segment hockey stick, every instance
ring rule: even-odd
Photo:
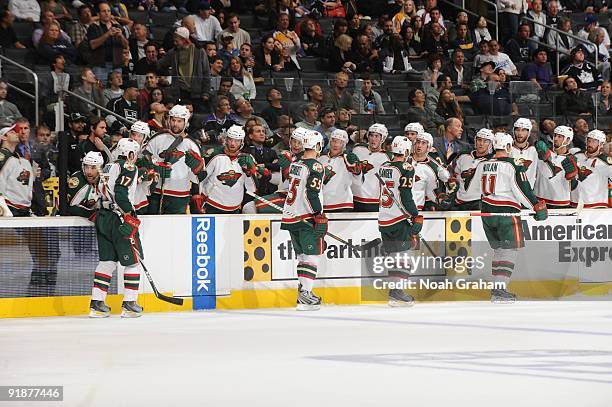
[[[346,245],[350,248],[355,251],[360,251],[367,250],[378,245],[380,243],[380,239],[376,239],[370,242],[368,242],[362,245],[354,245],[345,240],[340,237],[329,232],[325,234],[338,241]],[[252,197],[260,201],[265,203],[269,206],[277,210],[281,213],[283,213],[283,208],[256,194],[252,192],[247,190],[246,193]],[[313,227],[311,223],[304,219],[301,219],[301,221],[311,227]],[[292,213],[287,213],[291,216],[295,217]]]
[[[522,211],[515,213],[482,213],[478,212],[474,213],[470,213],[469,216],[474,217],[485,217],[500,216],[504,217],[519,216],[531,216],[535,215],[535,212],[530,212]],[[584,200],[580,199],[576,208],[576,211],[570,212],[565,212],[557,213],[559,212],[552,213],[548,213],[548,216],[580,216],[580,214],[584,208]]]
[[[183,298],[170,297],[163,294],[159,292],[149,272],[141,258],[141,254],[137,247],[133,238],[130,238],[130,244],[137,256],[137,259],[140,264],[141,265],[155,295],[159,300],[167,302],[172,304],[179,305],[183,305],[184,301]]]
[[[381,177],[378,173],[374,173],[379,182],[382,187],[386,190],[387,194],[391,197],[393,201],[398,207],[406,219],[408,220],[411,216],[398,201],[394,194],[389,190]],[[434,257],[438,257],[434,252],[426,240],[422,237],[420,233],[418,235],[419,238],[424,244],[430,253]]]

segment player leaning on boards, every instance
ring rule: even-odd
[[[378,171],[384,185],[381,192],[378,221],[384,251],[388,255],[405,252],[418,246],[418,235],[422,229],[423,217],[419,215],[413,199],[411,190],[415,173],[413,166],[406,161],[412,148],[412,144],[406,136],[398,136],[393,139],[391,147],[392,159],[388,162],[382,165]],[[400,289],[389,289],[389,306],[405,306],[410,305],[414,302],[414,298]],[[390,281],[395,282],[409,279],[409,268],[405,265],[396,264],[393,268],[388,270]],[[405,213],[409,214],[411,218],[407,218]],[[402,204],[402,208],[397,206]]]
[[[289,186],[288,181],[288,177],[290,165],[301,157],[303,150],[302,141],[303,137],[309,130],[305,128],[297,127],[292,132],[289,142],[290,150],[285,150],[278,154],[277,163],[281,169],[272,173],[270,183],[280,186],[275,193],[263,196],[264,199],[278,206],[283,207]],[[279,213],[279,211],[269,205],[265,201],[259,200],[254,200],[244,205],[243,209],[243,213]]]
[[[30,161],[18,155],[17,150],[20,129],[18,124],[0,129],[0,194],[3,198],[10,211],[10,216],[6,208],[2,210],[7,214],[3,216],[28,217],[31,215],[32,190],[34,179],[34,173]]]
[[[350,137],[345,130],[337,129],[330,134],[330,148],[328,152],[320,157],[319,160],[328,170],[331,174],[329,180],[323,184],[324,208],[324,212],[339,212],[352,211],[354,207],[351,186],[353,182],[353,178],[360,175],[361,169],[361,165],[357,156],[353,153],[344,151]]]
[[[248,168],[253,168],[252,156],[240,152],[244,144],[245,133],[242,127],[237,125],[232,125],[225,134],[224,141],[224,146],[209,150],[205,155],[207,161],[205,175],[198,189],[199,193],[192,196],[192,213],[223,214],[229,214],[240,213],[245,188],[252,192],[257,189],[251,173],[248,173]]]
[[[99,191],[100,173],[105,160],[100,152],[89,151],[82,160],[82,170],[75,172],[68,180],[68,198],[69,206],[68,211],[70,215],[84,217],[95,223],[95,216],[99,207],[100,189]]]
[[[141,269],[140,260],[144,258],[138,230],[140,222],[135,216],[135,197],[138,173],[136,163],[140,149],[139,144],[134,140],[125,137],[119,141],[117,147],[117,160],[105,166],[100,176],[101,208],[95,217],[95,223],[98,246],[99,262],[95,270],[90,309],[90,317],[97,318],[108,317],[111,311],[105,302],[113,273],[116,269],[118,261],[124,268],[124,297],[121,317],[139,317],[143,310],[137,301]]]
[[[187,129],[190,116],[189,110],[184,105],[176,105],[168,112],[168,123],[169,133],[161,133],[152,138],[145,148],[144,155],[152,162],[160,179],[149,199],[149,214],[185,214],[190,201],[190,191],[191,183],[199,183],[202,179],[204,164],[198,145],[190,139],[185,131]]]
[[[535,211],[534,218],[539,221],[546,219],[548,215],[545,202],[536,198],[527,179],[524,166],[517,160],[510,157],[513,141],[513,137],[506,133],[495,133],[493,147],[495,151],[494,157],[479,163],[474,174],[474,179],[469,188],[481,191],[482,197],[481,212],[494,215],[482,217],[483,227],[489,244],[494,251],[492,262],[492,276],[498,282],[508,284],[513,270],[518,249],[524,247],[524,239],[519,216],[495,216],[495,214],[517,213],[521,212],[521,205]],[[514,302],[517,297],[506,289],[494,289],[491,293],[493,302]]]
[[[544,200],[549,208],[568,208],[570,205],[570,196],[571,192],[577,185],[577,181],[575,178],[578,172],[576,158],[569,152],[568,147],[571,143],[573,139],[573,130],[567,126],[558,126],[554,129],[553,142],[554,151],[552,151],[544,141],[540,140],[536,143],[539,158],[538,167],[538,172],[534,190],[536,195],[539,199]]]
[[[383,150],[383,144],[388,135],[388,131],[385,125],[377,123],[370,125],[366,136],[368,144],[357,144],[353,149],[353,153],[357,156],[360,161],[361,169],[361,176],[354,177],[352,187],[354,198],[354,210],[357,212],[377,212],[380,196],[380,187],[379,182],[375,175],[382,164],[386,162],[391,158],[389,154]]]
[[[303,137],[303,145],[304,151],[302,158],[291,164],[289,171],[289,189],[283,209],[283,214],[281,228],[289,231],[293,247],[296,252],[298,261],[297,268],[298,284],[297,310],[305,311],[316,310],[320,308],[321,298],[315,295],[312,291],[318,268],[322,261],[325,248],[324,237],[327,232],[327,219],[323,211],[322,191],[323,179],[325,170],[322,164],[317,160],[324,144],[322,135],[316,131],[309,131]],[[310,226],[301,220],[311,221],[314,226]]]
[[[532,189],[534,188],[536,179],[538,172],[538,153],[535,146],[529,144],[529,139],[532,128],[532,124],[530,120],[526,118],[520,118],[515,121],[513,128],[514,141],[512,150],[511,157],[520,161],[525,168],[526,175]]]
[[[586,151],[577,153],[576,156],[578,167],[578,172],[577,176],[579,183],[578,187],[571,193],[571,206],[577,206],[579,201],[583,202],[585,208],[612,208],[612,159],[602,152],[602,148],[606,140],[606,135],[601,131],[596,129],[589,132],[586,136]]]
[[[482,128],[476,133],[475,140],[475,149],[468,153],[463,153],[457,157],[454,167],[454,173],[459,185],[455,200],[455,210],[476,210],[480,208],[480,204],[481,194],[479,190],[469,188],[478,164],[483,161],[490,159],[492,155],[494,136],[493,132],[486,128]]]

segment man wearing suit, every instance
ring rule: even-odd
[[[434,148],[442,163],[447,166],[458,156],[465,151],[469,151],[473,148],[469,144],[461,140],[463,129],[462,122],[456,118],[448,118],[445,123],[445,133],[443,137],[436,137],[434,140]]]
[[[472,71],[469,67],[465,67],[464,64],[465,58],[464,53],[461,49],[457,49],[453,52],[452,59],[453,61],[447,65],[443,72],[444,76],[448,76],[451,78],[453,86],[455,86],[467,89],[469,84],[472,80]]]

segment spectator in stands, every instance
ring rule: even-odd
[[[425,36],[421,43],[423,51],[429,54],[442,54],[447,49],[449,45],[447,40],[444,34],[442,25],[438,22],[432,22],[431,27],[431,32]]]
[[[422,55],[422,50],[420,42],[415,39],[414,33],[414,29],[409,25],[404,32],[400,49],[404,51],[405,54],[407,54],[409,60],[412,59],[420,59]],[[382,57],[383,56],[379,57],[379,61],[382,61]]]
[[[485,17],[482,16],[478,18],[474,31],[475,41],[477,44],[481,44],[482,41],[490,41],[492,38],[487,26],[487,21]]]
[[[387,13],[383,12],[378,16],[377,22],[372,27],[373,34],[375,39],[382,35],[384,30],[384,25],[387,20],[389,20],[389,16]]]
[[[15,151],[16,154],[30,162],[35,176],[33,186],[33,191],[31,203],[31,210],[37,216],[43,216],[48,215],[45,200],[45,194],[42,182],[49,178],[51,174],[51,170],[49,162],[46,155],[46,151],[35,144],[30,142],[30,134],[31,130],[29,120],[23,117],[16,120],[17,128],[19,128],[19,143]]]
[[[36,23],[40,21],[41,9],[39,3],[35,0],[9,0],[8,5],[8,10],[15,16],[17,20],[34,22]]]
[[[149,93],[146,105],[149,106],[153,104],[154,103],[160,103],[165,105],[167,103],[167,99],[162,88],[153,88]]]
[[[307,103],[303,109],[303,115],[304,119],[296,123],[296,127],[305,128],[309,130],[313,130],[321,123],[317,120],[319,108],[313,103]]]
[[[608,49],[604,42],[607,31],[602,28],[593,28],[587,39],[592,43],[585,46],[589,52],[589,59],[597,60],[596,66],[601,75],[604,80],[610,80],[610,57]],[[594,52],[596,48],[598,52]]]
[[[261,45],[255,55],[255,63],[257,68],[260,72],[269,71],[279,71],[283,69],[283,65],[281,63],[281,55],[282,45],[274,40],[274,39],[271,35],[267,35],[262,38]]]
[[[514,76],[518,75],[518,71],[516,67],[508,55],[504,53],[499,51],[500,47],[498,42],[495,40],[490,40],[489,43],[489,54],[487,59],[495,63],[496,68],[502,68],[511,75]]]
[[[291,60],[299,70],[300,65],[297,59],[297,53],[301,46],[300,40],[297,34],[293,31],[289,29],[289,16],[286,14],[282,14],[278,17],[277,28],[272,35],[275,41],[277,41],[281,44],[283,49],[281,55],[291,59]]]
[[[45,123],[41,123],[36,129],[34,146],[33,151],[34,159],[36,162],[36,154],[42,154],[41,161],[48,161],[50,169],[50,176],[57,176],[58,156],[57,146],[52,142],[51,131],[49,127]]]
[[[357,36],[361,31],[361,22],[360,15],[357,13],[353,13],[353,14],[347,17],[348,26],[347,33],[345,33],[353,38],[356,38]]]
[[[314,130],[319,132],[323,136],[324,142],[324,148],[328,144],[332,132],[336,129],[335,125],[336,119],[336,112],[333,108],[329,107],[324,107],[319,114],[319,125],[315,126]]]
[[[88,135],[89,131],[86,127],[87,122],[87,118],[77,113],[72,113],[68,118],[68,130],[64,131],[64,136],[68,146],[68,173],[71,174],[81,169],[81,161],[84,155],[81,148],[80,144]]]
[[[155,71],[149,71],[145,76],[145,82],[144,87],[140,89],[138,94],[137,103],[140,109],[140,116],[143,117],[145,112],[148,110],[150,103],[148,102],[150,93],[155,89],[159,89],[159,78]],[[161,100],[155,100],[160,102]]]
[[[216,90],[215,88],[217,82],[215,81],[219,78],[222,77],[225,71],[224,68],[224,60],[218,55],[214,55],[210,60],[210,74],[211,78],[216,78],[211,81],[212,91]]]
[[[456,18],[455,23],[452,27],[449,28],[448,33],[448,39],[451,44],[454,43],[454,42],[457,37],[457,29],[460,24],[465,24],[467,27],[469,20],[469,18],[467,13],[463,11],[461,11],[457,14]],[[472,37],[471,33],[469,37]]]
[[[440,9],[437,7],[433,7],[429,13],[430,18],[428,21],[424,21],[424,29],[425,37],[433,32],[432,28],[434,23],[440,24],[442,33],[446,36],[446,39],[448,39],[447,36],[446,28],[442,19]]]
[[[540,131],[540,139],[544,140],[550,147],[553,143],[554,130],[557,126],[557,123],[553,119],[549,118],[545,118],[541,120],[539,127]]]
[[[123,94],[123,78],[120,72],[110,72],[107,82],[107,87],[103,91],[104,103],[104,107],[112,100],[121,97]]]
[[[319,112],[322,108],[324,95],[321,85],[313,85],[308,88],[306,93],[307,99],[307,103],[313,103],[317,108]],[[304,116],[303,115],[303,111],[306,104],[302,104],[297,112],[292,112],[292,116],[297,120],[303,120]]]
[[[121,2],[121,0],[110,0],[109,4],[111,8],[111,12],[113,17],[113,20],[122,26],[125,26],[127,32],[133,29],[133,21],[129,19],[128,11],[126,5]]]
[[[279,139],[279,142],[271,148],[278,154],[284,151],[290,150],[290,137],[295,127],[291,122],[291,117],[282,115],[281,119],[286,122],[281,126],[275,130],[275,139]]]
[[[204,43],[203,48],[204,49],[206,54],[209,59],[217,55],[217,51],[218,51],[216,42],[209,41]]]
[[[112,100],[107,104],[106,108],[120,116],[125,117],[128,121],[133,122],[141,119],[141,108],[137,102],[139,92],[135,82],[132,81],[127,83],[121,97]],[[118,132],[127,125],[115,116],[109,115],[105,117],[111,132]]]
[[[263,126],[267,137],[269,138],[273,136],[273,132],[267,122],[263,117],[258,116],[253,113],[254,111],[251,102],[241,97],[238,97],[235,102],[233,106],[233,111],[235,112],[234,119],[238,125],[245,126],[246,122],[251,119],[256,119],[258,124]]]
[[[236,96],[231,92],[234,82],[233,78],[225,76],[220,79],[219,87],[215,94],[215,100],[220,96],[226,96],[229,100],[232,107],[236,102]]]
[[[495,71],[495,63],[492,61],[485,61],[480,67],[479,72],[480,72],[478,76],[474,78],[470,84],[470,90],[472,93],[476,92],[481,89],[487,87],[486,83],[489,75]]]
[[[13,13],[7,10],[0,11],[0,47],[5,48],[26,48],[18,39],[16,34],[13,28],[13,24],[15,19]]]
[[[366,72],[375,72],[378,64],[378,51],[371,48],[368,36],[364,34],[361,34],[356,37],[356,46],[349,54],[348,58],[355,66],[353,72],[361,73]]]
[[[428,24],[433,18],[437,18],[437,21],[441,23],[442,28],[445,28],[443,24],[444,19],[437,5],[437,0],[425,0],[425,8],[418,10],[417,15],[421,17],[424,25]],[[432,19],[432,14],[434,15]]]
[[[149,42],[144,46],[145,56],[137,61],[134,68],[136,75],[145,75],[150,71],[156,72],[157,68],[158,58],[158,51],[157,47],[155,43]]]
[[[546,25],[552,26],[556,28],[560,18],[561,19],[559,2],[556,0],[551,0],[547,2],[547,13]]]
[[[240,28],[240,18],[237,14],[231,13],[226,17],[227,27],[217,36],[217,42],[220,48],[222,44],[222,34],[227,33],[231,35],[233,39],[233,43],[235,48],[239,50],[243,43],[251,44],[251,39],[250,34],[246,31]]]
[[[430,83],[432,88],[436,88],[437,86],[438,79],[442,73],[443,57],[439,54],[431,54],[428,58],[428,65],[427,69],[423,74],[423,81]]]
[[[238,57],[240,54],[239,49],[234,46],[233,38],[231,34],[223,31],[220,35],[221,45],[218,50],[217,55],[223,59],[223,63],[224,69],[228,68],[232,57]]]
[[[41,8],[42,12],[51,11],[54,15],[55,19],[61,22],[70,22],[73,20],[72,16],[68,10],[60,1],[52,0],[46,0],[41,3]]]
[[[49,11],[45,12],[42,12],[41,21],[42,26],[34,30],[32,34],[32,43],[36,49],[37,48],[43,35],[45,31],[51,23],[55,23],[59,25],[59,23],[54,17],[53,13]],[[66,42],[71,43],[71,40],[67,33],[62,30],[60,25],[60,35]]]
[[[67,60],[75,63],[77,52],[76,48],[67,40],[60,35],[61,28],[58,22],[54,21],[45,26],[44,32],[37,48],[38,54],[41,62],[49,64],[54,60],[56,56],[62,56]]]
[[[455,49],[452,55],[452,61],[445,68],[443,72],[445,76],[446,75],[450,77],[453,85],[459,87],[466,89],[471,81],[472,79],[472,70],[464,66],[465,57],[463,51],[459,49]]]
[[[270,88],[267,93],[266,98],[268,105],[260,113],[262,117],[268,124],[272,129],[278,129],[278,117],[282,115],[291,116],[290,108],[282,103],[282,94],[278,89],[274,88]]]
[[[527,80],[533,82],[538,90],[546,89],[546,90],[553,86],[551,69],[547,63],[547,52],[545,48],[538,48],[533,54],[533,61],[526,65],[521,76],[521,80]]]
[[[73,45],[78,48],[81,43],[86,37],[89,26],[99,17],[92,17],[92,13],[91,9],[88,5],[84,4],[78,8],[78,19],[74,21],[70,28],[70,35]]]
[[[372,81],[369,75],[365,74],[360,78],[361,84],[361,88],[355,87],[355,91],[353,95],[353,100],[352,109],[359,114],[385,114],[385,111],[380,94],[372,89]]]
[[[420,122],[429,133],[433,134],[437,134],[438,127],[444,124],[444,119],[436,113],[434,109],[426,105],[426,96],[423,90],[417,88],[411,90],[409,94],[409,101],[411,106],[407,109],[406,114],[409,122]]]
[[[82,69],[81,78],[81,85],[74,90],[74,93],[98,105],[105,105],[103,94],[103,86],[91,69],[92,68],[86,67]],[[69,107],[69,111],[73,113],[78,113],[86,117],[90,116],[96,108],[93,104],[85,103],[79,99],[72,97],[69,100],[70,104]]]
[[[411,19],[416,16],[416,8],[415,4],[413,0],[403,0],[403,4],[402,7],[398,13],[396,13],[392,19],[394,32],[399,34],[409,26]]]
[[[202,1],[197,8],[197,14],[193,16],[195,21],[196,37],[197,41],[216,41],[217,36],[222,30],[219,20],[213,15],[210,4],[206,1]]]
[[[87,36],[91,52],[87,59],[91,58],[90,63],[96,76],[105,80],[111,70],[118,70],[122,62],[122,50],[128,47],[128,42],[123,33],[121,26],[113,22],[110,7],[108,3],[103,2],[98,5],[99,21],[91,24],[88,29]]]
[[[598,90],[601,85],[602,81],[601,75],[593,65],[585,60],[585,48],[581,45],[579,45],[573,49],[570,56],[571,60],[570,64],[562,71],[562,75],[567,75],[575,79],[579,89],[588,90]]]
[[[575,116],[580,115],[591,115],[594,109],[591,95],[579,89],[577,82],[574,78],[570,76],[563,81],[563,89],[565,92],[559,97],[557,105],[557,114],[562,115],[571,115]]]
[[[266,133],[264,127],[259,123],[246,128],[248,143],[241,149],[246,153],[250,154],[254,157],[258,167],[265,167],[270,173],[281,170],[278,164],[278,156],[274,150],[264,145],[266,141]],[[271,175],[266,175],[258,179],[258,193],[265,195],[273,193],[277,190],[277,186],[270,182]]]
[[[302,28],[300,34],[300,38],[302,46],[305,56],[314,57],[320,57],[325,56],[324,42],[325,40],[323,36],[317,33],[315,21],[311,18],[307,18],[302,25]]]
[[[345,108],[339,108],[337,112],[336,128],[346,131],[349,136],[354,132],[358,130],[358,126],[351,123],[352,114],[350,110]]]
[[[450,89],[444,89],[440,94],[436,110],[437,114],[446,120],[450,118],[456,118],[463,122],[464,118],[463,112],[454,94]]]
[[[342,71],[335,74],[335,78],[334,87],[324,92],[323,103],[324,106],[331,106],[336,110],[340,107],[345,107],[352,110],[352,103],[353,101],[352,96],[347,89],[348,85],[349,77],[347,73]]]
[[[469,97],[474,107],[478,114],[497,116],[507,116],[513,113],[513,109],[510,94],[507,88],[503,87],[498,74],[493,73],[488,75],[488,79],[487,87],[479,89],[479,90],[469,95]]]
[[[90,151],[100,152],[104,157],[105,164],[108,162],[109,158],[104,152],[107,148],[105,145],[103,140],[107,132],[107,128],[106,121],[101,117],[92,117],[90,121],[90,132],[87,138],[81,142],[80,146],[82,151],[81,159]]]
[[[212,144],[218,142],[220,134],[225,132],[233,125],[237,124],[235,115],[231,113],[231,107],[229,98],[222,96],[217,96],[214,112],[205,118],[203,128],[208,138],[208,142]]]
[[[506,43],[505,49],[508,55],[513,62],[523,62],[528,63],[531,59],[531,53],[536,48],[536,44],[531,39],[531,28],[529,24],[525,22],[520,24],[518,33]]]
[[[421,17],[417,15],[412,21],[411,27],[413,28],[414,35],[414,39],[421,45],[424,38],[424,27],[423,22]]]
[[[384,22],[383,29],[383,33],[377,37],[373,45],[373,48],[378,49],[387,49],[391,47],[393,37],[394,37],[393,23],[390,19]]]
[[[65,58],[61,55],[56,55],[50,65],[50,71],[47,76],[47,80],[41,83],[47,83],[48,89],[45,91],[43,87],[43,92],[46,92],[47,102],[49,106],[57,102],[59,92],[69,90],[70,86],[70,80],[71,78],[69,74],[65,72]]]
[[[475,56],[473,62],[473,67],[475,71],[478,71],[484,62],[490,60],[489,53],[489,41],[483,40],[478,44],[479,48],[479,52]]]
[[[575,45],[576,41],[568,35],[551,30],[549,30],[546,39],[546,43],[550,46],[558,50],[561,64],[564,65],[569,59],[568,54],[570,54]],[[561,18],[558,23],[557,28],[567,34],[573,35],[571,18]]]
[[[518,32],[519,26],[519,14],[523,14],[527,12],[527,6],[526,1],[522,0],[498,0],[499,22],[500,41],[505,44],[514,35]]]
[[[585,23],[583,27],[576,35],[584,40],[588,40],[594,42],[593,40],[589,38],[594,30],[595,29],[599,28],[598,19],[594,14],[587,14],[585,17]],[[602,36],[604,36],[603,41],[606,48],[610,46],[610,38],[607,30],[603,30]]]
[[[573,146],[579,148],[584,151],[586,146],[586,136],[589,131],[589,125],[586,119],[580,117],[575,120],[574,131],[574,137],[572,142]]]
[[[248,100],[253,100],[256,96],[256,87],[252,75],[245,70],[239,56],[235,56],[231,58],[230,63],[229,73],[233,79],[233,84],[230,91],[235,98],[241,96]]]
[[[461,22],[456,28],[456,35],[454,40],[450,41],[450,47],[454,49],[460,49],[471,59],[477,54],[478,48],[474,40],[472,35],[469,31],[467,24]]]
[[[334,21],[333,31],[328,36],[325,40],[324,47],[328,52],[332,49],[337,38],[341,35],[347,33],[348,29],[348,24],[345,18],[340,18]]]
[[[382,72],[393,74],[402,74],[414,70],[409,62],[410,58],[409,52],[405,47],[399,34],[393,34],[391,41],[388,45],[388,47],[382,49],[379,54],[379,60],[381,64]]]
[[[147,122],[151,130],[155,132],[164,132],[166,127],[166,114],[168,110],[163,103],[155,102],[150,104],[150,110],[148,113],[149,120]]]
[[[603,81],[601,88],[601,92],[597,94],[598,101],[597,106],[597,112],[599,116],[605,116],[612,115],[612,98],[610,95],[612,92],[612,87],[609,81]]]
[[[541,42],[545,42],[545,33],[546,27],[542,24],[546,24],[546,15],[543,11],[543,4],[542,0],[532,0],[531,5],[531,9],[527,12],[527,16],[540,24],[531,24],[532,39]]]
[[[250,43],[245,43],[240,46],[239,54],[244,67],[254,78],[256,84],[264,81],[260,71],[256,65],[256,63],[253,52],[253,47]]]
[[[138,61],[146,57],[146,47],[149,42],[148,37],[149,33],[147,27],[143,24],[136,22],[133,26],[132,35],[128,42],[132,60]]]

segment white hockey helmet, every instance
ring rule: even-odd
[[[139,133],[143,135],[145,140],[149,138],[150,134],[150,129],[148,124],[140,120],[133,123],[130,128],[130,132],[132,132]]]
[[[600,144],[604,144],[606,141],[606,136],[604,132],[600,130],[596,129],[594,129],[589,132],[586,136],[587,139],[590,138],[597,140]]]
[[[168,113],[169,118],[170,117],[176,117],[185,119],[187,121],[190,117],[190,113],[187,107],[183,105],[176,105],[172,107]]]
[[[488,140],[493,144],[495,139],[495,135],[494,135],[493,131],[487,128],[482,128],[476,133],[475,138],[480,138]]]
[[[518,118],[515,122],[513,128],[521,128],[526,129],[531,132],[533,126],[532,125],[531,120],[527,118]]]
[[[331,139],[337,139],[343,142],[346,147],[347,142],[348,144],[349,137],[346,131],[341,129],[336,129],[331,133],[330,138]]]
[[[140,150],[140,145],[135,140],[127,138],[121,138],[117,144],[117,155],[126,157],[128,160],[135,161],[137,157]],[[133,156],[130,156],[130,153],[133,153]]]
[[[300,127],[296,127],[292,132],[291,136],[289,137],[299,141],[302,142],[304,135],[306,135],[307,134],[309,130],[305,128]]]
[[[377,133],[381,135],[381,143],[385,141],[385,140],[388,136],[388,131],[387,127],[383,124],[379,123],[374,123],[369,127],[368,131],[368,135],[371,133]]]
[[[308,149],[316,150],[318,152],[322,151],[323,145],[323,138],[320,132],[312,130],[310,130],[303,136],[302,140],[303,148]]]
[[[417,140],[423,140],[427,142],[429,146],[429,148],[433,147],[433,136],[429,133],[424,131],[422,132],[417,134],[416,139]]]
[[[409,123],[405,126],[404,131],[405,132],[410,132],[421,133],[425,131],[422,125],[418,122],[412,122],[414,123]]]
[[[571,127],[563,125],[559,125],[561,126],[557,126],[554,130],[554,134],[558,134],[564,137],[564,141],[561,146],[566,146],[570,144],[572,142],[574,134],[573,130]]]
[[[229,138],[237,140],[243,141],[245,137],[245,132],[244,130],[241,126],[237,125],[232,125],[226,132],[226,137]]]
[[[412,143],[407,137],[403,136],[396,136],[393,140],[391,146],[391,151],[396,154],[405,155],[406,152],[410,152],[412,148]]]
[[[103,157],[100,152],[90,151],[85,156],[82,161],[82,165],[88,165],[95,166],[99,168],[103,167],[104,161]]]
[[[512,137],[508,134],[504,132],[498,132],[494,134],[494,139],[493,146],[495,150],[503,150],[509,153],[511,150],[514,141]]]

